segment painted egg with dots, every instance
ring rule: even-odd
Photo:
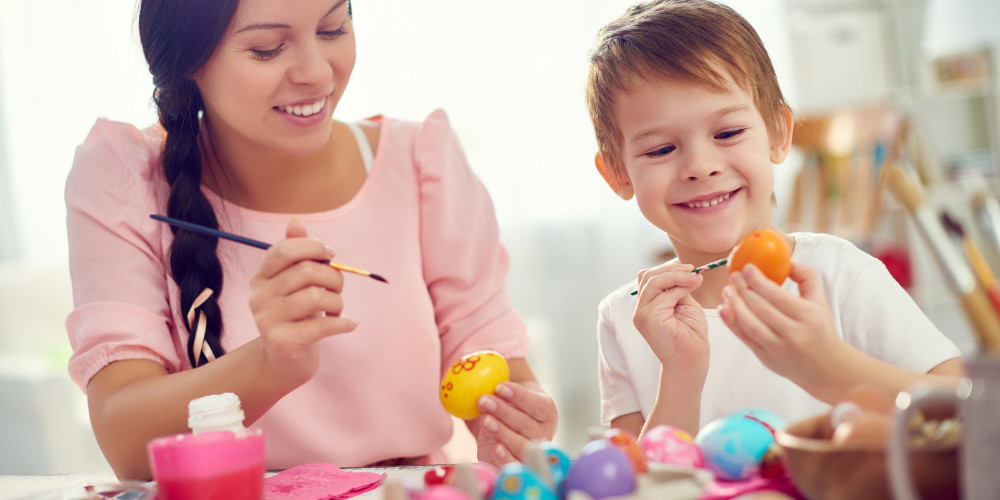
[[[625,430],[618,428],[610,428],[603,433],[603,437],[613,446],[617,448],[623,452],[632,464],[636,474],[643,474],[649,471],[645,455],[633,434]]]
[[[745,265],[753,264],[770,280],[780,285],[784,282],[790,273],[791,265],[791,249],[784,236],[776,231],[767,229],[761,229],[752,231],[741,239],[733,249],[728,258],[728,272],[731,273],[742,270]]]
[[[452,415],[464,420],[470,420],[481,416],[476,404],[480,397],[486,394],[493,394],[495,388],[498,384],[509,380],[509,367],[504,357],[497,352],[489,350],[475,352],[464,356],[453,364],[444,374],[440,387],[440,399],[445,410]]]
[[[712,472],[717,478],[725,480],[745,480],[757,474],[765,454],[774,442],[774,435],[767,426],[756,420],[742,416],[730,416],[715,420],[703,427],[696,437],[695,442],[701,449],[706,468]]]
[[[583,447],[580,454],[570,467],[564,483],[565,494],[569,497],[573,491],[578,490],[587,494],[591,498],[596,500],[612,497],[618,497],[634,493],[637,484],[635,472],[631,462],[621,450],[610,444],[607,440],[602,439],[589,442]]]
[[[501,467],[490,496],[490,500],[558,500],[558,496],[545,482],[540,476],[522,463],[509,463]]]
[[[704,461],[701,449],[694,441],[690,434],[680,429],[666,425],[658,425],[646,432],[638,442],[643,451],[648,462],[652,462],[687,467],[704,468]]]
[[[548,441],[544,441],[540,445],[554,482],[556,486],[556,493],[561,499],[565,494],[563,486],[570,467],[572,462],[568,455],[565,451]]]

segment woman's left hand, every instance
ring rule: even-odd
[[[483,395],[476,404],[483,415],[477,419],[479,430],[477,440],[479,460],[499,467],[506,463],[522,461],[524,446],[528,441],[551,441],[555,433],[558,413],[553,399],[541,390],[533,380],[524,385],[516,382],[505,382],[498,384],[493,395]]]

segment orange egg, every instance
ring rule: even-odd
[[[729,273],[740,271],[746,264],[753,264],[759,269],[771,280],[778,284],[782,284],[789,275],[791,266],[791,249],[783,236],[776,231],[765,229],[753,231],[742,238],[733,249],[728,258]]]

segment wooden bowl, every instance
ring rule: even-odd
[[[794,423],[776,434],[776,441],[782,450],[785,467],[792,481],[802,494],[811,500],[882,499],[892,499],[885,446],[836,446],[824,432],[824,420],[830,418],[824,414]],[[915,448],[910,451],[911,472],[918,492],[924,499],[959,499],[958,446]]]

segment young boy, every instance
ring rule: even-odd
[[[586,98],[598,143],[597,168],[616,194],[627,201],[634,196],[643,215],[669,237],[678,259],[639,272],[637,279],[610,293],[599,306],[600,373],[603,422],[639,434],[662,423],[694,433],[711,421],[748,408],[766,408],[789,422],[825,412],[860,384],[874,385],[888,397],[919,382],[962,375],[959,349],[932,324],[881,263],[842,238],[816,233],[781,234],[793,250],[791,274],[782,286],[771,282],[753,265],[729,276],[722,270],[691,274],[693,267],[726,257],[741,237],[757,229],[777,230],[772,222],[773,166],[785,160],[791,145],[793,114],[783,97],[766,50],[751,25],[730,8],[707,0],[660,0],[638,4],[601,30],[590,63]]]

